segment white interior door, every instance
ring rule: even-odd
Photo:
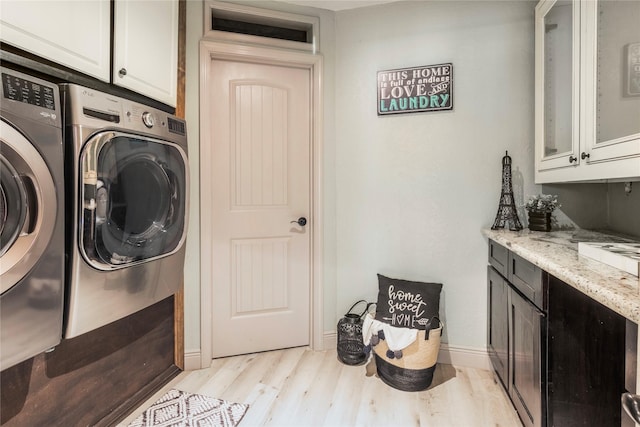
[[[210,129],[211,141],[202,141],[211,145],[210,173],[212,210],[209,218],[203,217],[203,221],[212,221],[212,259],[201,261],[212,263],[212,357],[220,357],[310,344],[311,244],[310,219],[311,78],[309,69],[211,59],[209,81],[211,106]],[[306,218],[308,222],[305,226],[296,223],[299,218]]]

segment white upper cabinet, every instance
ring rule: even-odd
[[[107,82],[110,82],[110,0],[90,1],[47,1],[3,0],[0,6],[0,39],[4,42],[41,57],[68,67]]]
[[[177,86],[178,24],[178,0],[168,1],[164,0],[146,1],[116,0],[114,6],[114,44],[113,83],[137,92],[172,106],[176,106]]]
[[[43,1],[21,0],[0,0],[0,35],[3,42],[80,72],[131,90],[171,106],[176,106],[177,88],[178,16],[178,0],[115,0],[113,6],[113,39],[111,33],[111,0],[55,0]],[[113,69],[110,61],[113,57]]]
[[[543,0],[536,7],[535,35],[536,39],[535,140],[536,183],[606,180],[639,180],[640,174],[640,2],[611,0],[599,1]]]

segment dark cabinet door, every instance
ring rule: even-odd
[[[558,426],[567,427],[580,426],[619,427],[621,423],[621,406],[620,395],[624,392],[625,328],[625,319],[619,315],[553,276],[549,276],[549,336],[548,340],[549,352],[548,387],[549,399],[549,427]]]
[[[509,338],[508,321],[509,323],[508,308],[509,304],[508,299],[509,288],[505,280],[493,267],[489,266],[487,275],[488,289],[488,313],[487,338],[488,352],[493,366],[499,378],[506,387],[508,384],[508,358]]]
[[[510,350],[511,370],[510,374],[509,393],[525,427],[538,427],[543,426],[543,410],[541,373],[543,372],[542,341],[541,337],[543,332],[544,316],[534,305],[524,299],[515,290],[510,290],[509,318],[512,335]]]

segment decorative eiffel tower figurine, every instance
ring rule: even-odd
[[[511,158],[506,151],[502,161],[502,190],[498,210],[492,229],[504,228],[507,223],[510,225],[509,229],[513,231],[523,230],[523,227],[518,217],[515,205],[512,184]]]

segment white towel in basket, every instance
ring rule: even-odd
[[[416,339],[418,331],[417,329],[401,328],[392,326],[384,322],[377,320],[369,313],[364,316],[362,332],[363,334],[363,341],[365,345],[370,345],[372,337],[382,330],[389,349],[394,352],[400,351],[413,343]]]

